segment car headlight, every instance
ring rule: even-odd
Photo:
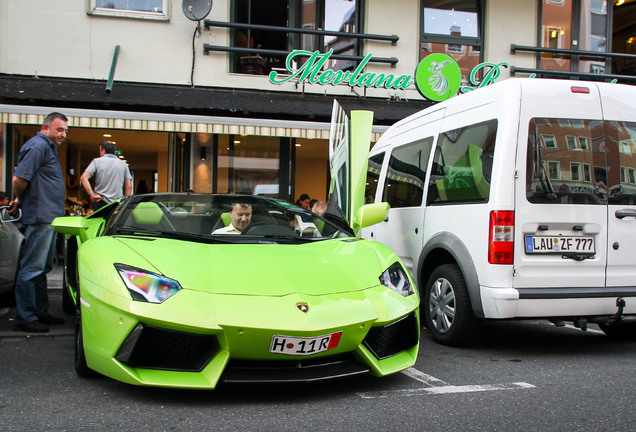
[[[379,277],[381,284],[405,297],[414,294],[413,286],[410,282],[405,270],[397,261],[386,270]]]
[[[124,264],[116,263],[115,266],[118,272],[125,284],[134,301],[138,301],[154,303],[162,303],[183,288],[180,285],[176,280],[138,268]]]

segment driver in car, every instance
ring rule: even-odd
[[[244,229],[248,226],[251,220],[252,212],[252,207],[250,204],[240,203],[232,203],[232,209],[229,213],[231,218],[231,223],[227,226],[217,229],[212,233],[213,235],[220,234],[241,234]]]

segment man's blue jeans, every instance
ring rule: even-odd
[[[52,268],[55,245],[55,232],[50,223],[35,223],[26,226],[25,239],[22,259],[16,282],[16,314],[15,323],[19,324],[34,321],[43,316],[49,315],[48,309],[49,305],[47,279],[46,275]]]

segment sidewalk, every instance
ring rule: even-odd
[[[62,325],[50,326],[50,331],[47,333],[31,333],[15,331],[13,330],[15,314],[15,307],[0,307],[0,339],[13,338],[46,337],[69,336],[74,335],[75,319],[74,315],[68,315],[63,313],[62,306],[62,276],[63,266],[59,265],[54,267],[52,271],[47,275],[49,292],[49,310],[52,315],[64,318],[66,322]]]

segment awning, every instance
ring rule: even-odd
[[[325,122],[306,122],[298,121],[233,117],[181,115],[124,111],[93,110],[72,108],[40,107],[0,104],[0,123],[13,124],[41,125],[48,113],[55,111],[63,112],[69,119],[69,127],[131,130],[161,132],[199,133],[247,135],[315,139],[329,139],[330,124]],[[372,141],[376,142],[388,126],[373,126]]]

